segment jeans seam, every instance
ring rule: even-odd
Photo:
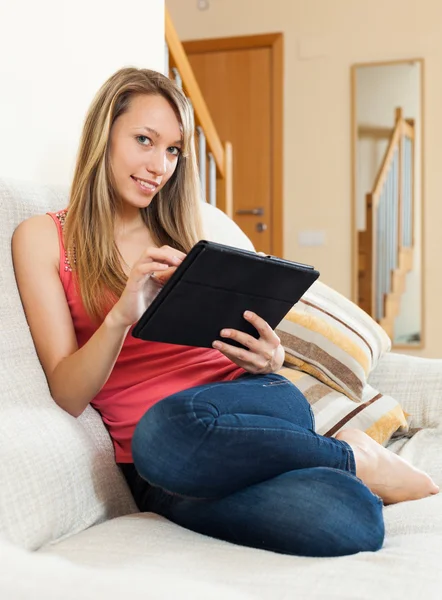
[[[310,412],[311,419],[312,425],[312,430],[315,431],[315,424],[316,426],[315,420],[315,416],[312,408],[309,402],[307,401]]]
[[[164,487],[153,484],[149,480],[144,477],[136,470],[138,476],[151,487],[159,489],[165,492],[171,496],[174,497],[196,501],[208,501],[214,499],[209,497],[195,497],[193,496],[180,494],[176,492],[173,492]]]
[[[225,384],[236,382],[240,379],[238,378],[230,381],[215,382],[212,384],[204,384],[201,389],[197,389],[193,395],[190,398],[192,401],[200,394]],[[291,382],[282,376],[272,373],[265,375],[256,375],[253,377],[266,377],[269,375],[274,375],[282,379],[281,381],[273,382],[273,385],[277,383],[283,384],[291,384]],[[266,387],[272,383],[266,384],[268,385],[263,384],[263,387]],[[252,378],[252,374],[245,374],[248,375]]]

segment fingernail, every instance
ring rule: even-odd
[[[173,258],[173,262],[178,265],[183,261],[179,258],[180,257],[175,256]]]
[[[244,312],[244,317],[247,318],[252,318],[253,314],[251,313],[253,312],[247,311]]]
[[[218,349],[221,348],[221,343],[218,341],[214,341],[212,345],[213,345],[213,347]]]
[[[223,337],[229,337],[231,333],[230,330],[226,329],[220,332]]]

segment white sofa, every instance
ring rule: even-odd
[[[127,487],[114,461],[110,439],[97,413],[90,406],[78,420],[70,416],[53,403],[33,345],[16,288],[9,244],[14,227],[30,215],[64,207],[67,203],[67,190],[0,180],[0,576],[0,596],[1,600],[36,599],[145,599],[217,599],[256,598],[270,600],[301,598],[379,599],[442,598],[442,495],[385,508],[386,540],[382,551],[332,559],[295,557],[241,547],[187,531],[156,515],[138,513]],[[428,472],[442,485],[442,360],[427,360],[390,353],[383,358],[369,381],[377,388],[396,397],[412,416],[412,427],[423,428],[412,437],[397,439],[390,447]],[[250,242],[222,213],[205,205],[204,216],[209,238],[246,247]]]

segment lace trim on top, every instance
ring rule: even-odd
[[[67,210],[62,210],[64,211],[57,212],[55,215],[59,222],[63,233],[64,229],[65,221],[67,213]],[[69,257],[65,248],[64,250],[64,271],[72,272],[72,269]],[[76,263],[76,258],[75,247],[72,254],[72,261],[75,266]]]

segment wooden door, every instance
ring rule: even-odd
[[[231,141],[233,148],[233,218],[252,241],[258,251],[283,256],[282,222],[282,75],[282,65],[275,63],[283,57],[278,44],[282,44],[281,34],[266,36],[256,36],[182,42],[220,137],[223,141]]]

